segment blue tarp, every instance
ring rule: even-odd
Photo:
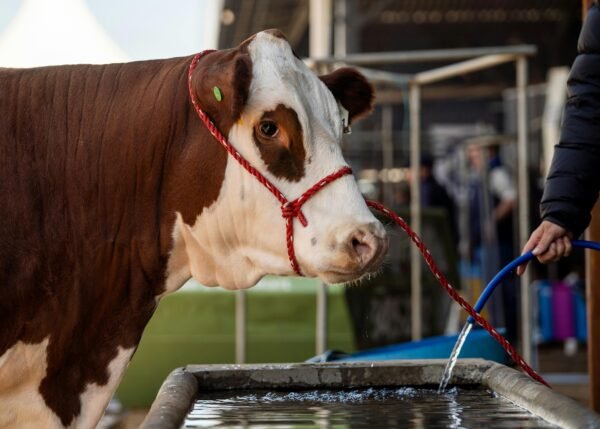
[[[336,361],[360,361],[408,359],[448,359],[457,339],[458,335],[432,337],[417,341],[397,344],[365,350],[349,354],[333,351],[327,352],[310,360],[323,362]],[[480,358],[507,364],[510,359],[500,345],[483,329],[474,329],[469,335],[460,354],[459,358]],[[503,333],[502,329],[498,332]]]

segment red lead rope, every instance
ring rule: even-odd
[[[309,223],[301,210],[304,203],[316,193],[330,183],[345,175],[353,173],[347,165],[325,177],[311,187],[295,200],[290,201],[261,173],[255,168],[233,147],[199,106],[194,95],[192,85],[192,74],[200,58],[214,50],[206,50],[195,55],[190,65],[188,73],[188,87],[191,101],[197,114],[212,135],[229,153],[235,160],[269,190],[281,204],[281,213],[286,222],[286,243],[291,266],[296,274],[302,276],[295,254],[293,238],[293,218],[297,218],[304,228]],[[472,316],[474,320],[490,333],[516,363],[531,377],[544,385],[549,386],[524,360],[507,340],[469,305],[451,285],[438,268],[430,253],[421,240],[401,217],[381,204],[376,202],[366,200],[367,205],[372,208],[381,212],[391,219],[405,231],[413,242],[419,249],[427,265],[448,295]]]
[[[450,297],[472,316],[474,320],[488,332],[503,348],[515,363],[521,367],[527,374],[535,380],[549,387],[549,385],[537,372],[530,367],[511,344],[492,326],[478,313],[472,307],[452,286],[436,265],[431,254],[421,240],[409,226],[405,220],[378,202],[367,200],[366,202],[368,206],[384,214],[391,219],[406,232],[410,239],[418,248],[430,270]]]

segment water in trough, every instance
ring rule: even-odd
[[[366,388],[350,390],[314,390],[289,392],[283,391],[262,391],[208,392],[198,397],[181,428],[246,428],[250,429],[267,428],[346,428],[367,429],[383,427],[420,428],[545,428],[554,427],[528,411],[485,389],[452,388],[440,394],[433,388],[394,387],[390,388]]]

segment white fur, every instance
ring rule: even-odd
[[[62,427],[60,420],[46,405],[38,390],[40,384],[46,374],[46,357],[49,338],[47,337],[39,344],[27,344],[18,342],[0,357],[0,409],[0,428],[58,428]]]
[[[100,419],[103,413],[126,369],[134,352],[134,347],[126,349],[119,346],[117,356],[108,364],[109,381],[104,385],[100,386],[94,383],[88,384],[85,390],[80,396],[82,407],[80,415],[76,418],[72,426],[76,428],[93,428]]]
[[[0,357],[0,406],[0,428],[41,428],[48,429],[64,427],[59,418],[46,404],[39,391],[39,386],[46,375],[47,365],[47,349],[50,337],[46,337],[40,344],[26,344],[22,342],[18,342]],[[85,391],[80,395],[81,407],[81,413],[70,423],[69,428],[93,428],[100,418],[118,383],[122,376],[133,353],[134,348],[125,349],[119,348],[116,358],[111,361],[108,367],[109,379],[108,383],[103,386],[92,384],[87,385]]]
[[[267,33],[259,33],[248,47],[252,62],[253,75],[247,104],[239,121],[231,128],[228,139],[247,160],[278,187],[288,200],[295,199],[322,178],[346,165],[339,144],[342,134],[342,112],[332,94],[313,72],[294,56],[288,43]],[[186,225],[179,215],[174,228],[174,246],[168,268],[167,293],[176,290],[191,276],[205,285],[235,289],[251,287],[265,274],[293,275],[286,248],[285,237],[285,225],[277,199],[234,160],[229,156],[223,182],[218,199],[198,217],[193,225]],[[295,219],[294,238],[296,255],[304,275],[321,277],[326,281],[337,280],[328,274],[336,255],[331,249],[355,227],[376,222],[383,236],[383,228],[370,213],[352,176],[345,176],[331,183],[307,201],[302,210],[308,220],[308,227],[304,227]],[[306,156],[305,175],[298,183],[279,179],[269,173],[253,140],[253,126],[265,111],[274,110],[279,103],[294,110],[302,127]],[[313,245],[310,239],[317,239],[317,244]]]

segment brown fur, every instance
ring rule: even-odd
[[[320,78],[329,89],[337,100],[339,100],[344,108],[349,111],[349,120],[351,122],[370,113],[373,108],[374,92],[372,85],[366,79],[363,75],[356,70],[348,67],[342,67],[329,74],[320,76]]]
[[[268,169],[275,177],[294,182],[299,181],[304,175],[304,167],[306,155],[304,145],[302,128],[297,115],[294,110],[283,105],[279,104],[275,109],[264,113],[259,121],[255,124],[254,131],[254,139],[262,158]],[[279,132],[275,138],[267,138],[260,133],[259,129],[260,123],[264,120],[272,121],[278,126]]]
[[[249,41],[242,42],[241,48],[213,52],[204,56],[199,62],[194,73],[193,82],[196,93],[196,97],[202,109],[212,119],[223,134],[227,135],[228,131],[239,118],[248,96],[248,90],[252,76],[252,63],[246,48]],[[217,101],[213,93],[213,87],[218,87],[222,94],[222,101]]]
[[[108,363],[117,355],[117,346],[128,348],[137,346],[143,330],[155,308],[155,297],[164,290],[166,263],[171,245],[171,233],[176,211],[180,211],[187,222],[192,222],[218,195],[223,180],[227,154],[210,135],[191,107],[187,89],[188,58],[97,66],[78,65],[29,69],[0,69],[0,297],[0,356],[18,341],[35,344],[49,336],[46,375],[39,392],[64,425],[69,425],[81,410],[79,397],[88,383],[106,384]],[[233,50],[206,56],[193,77],[199,96],[225,135],[245,102],[252,70],[247,57]],[[205,89],[217,83],[225,95],[223,109],[212,109],[216,102],[208,101]],[[242,77],[231,88],[233,75]]]

